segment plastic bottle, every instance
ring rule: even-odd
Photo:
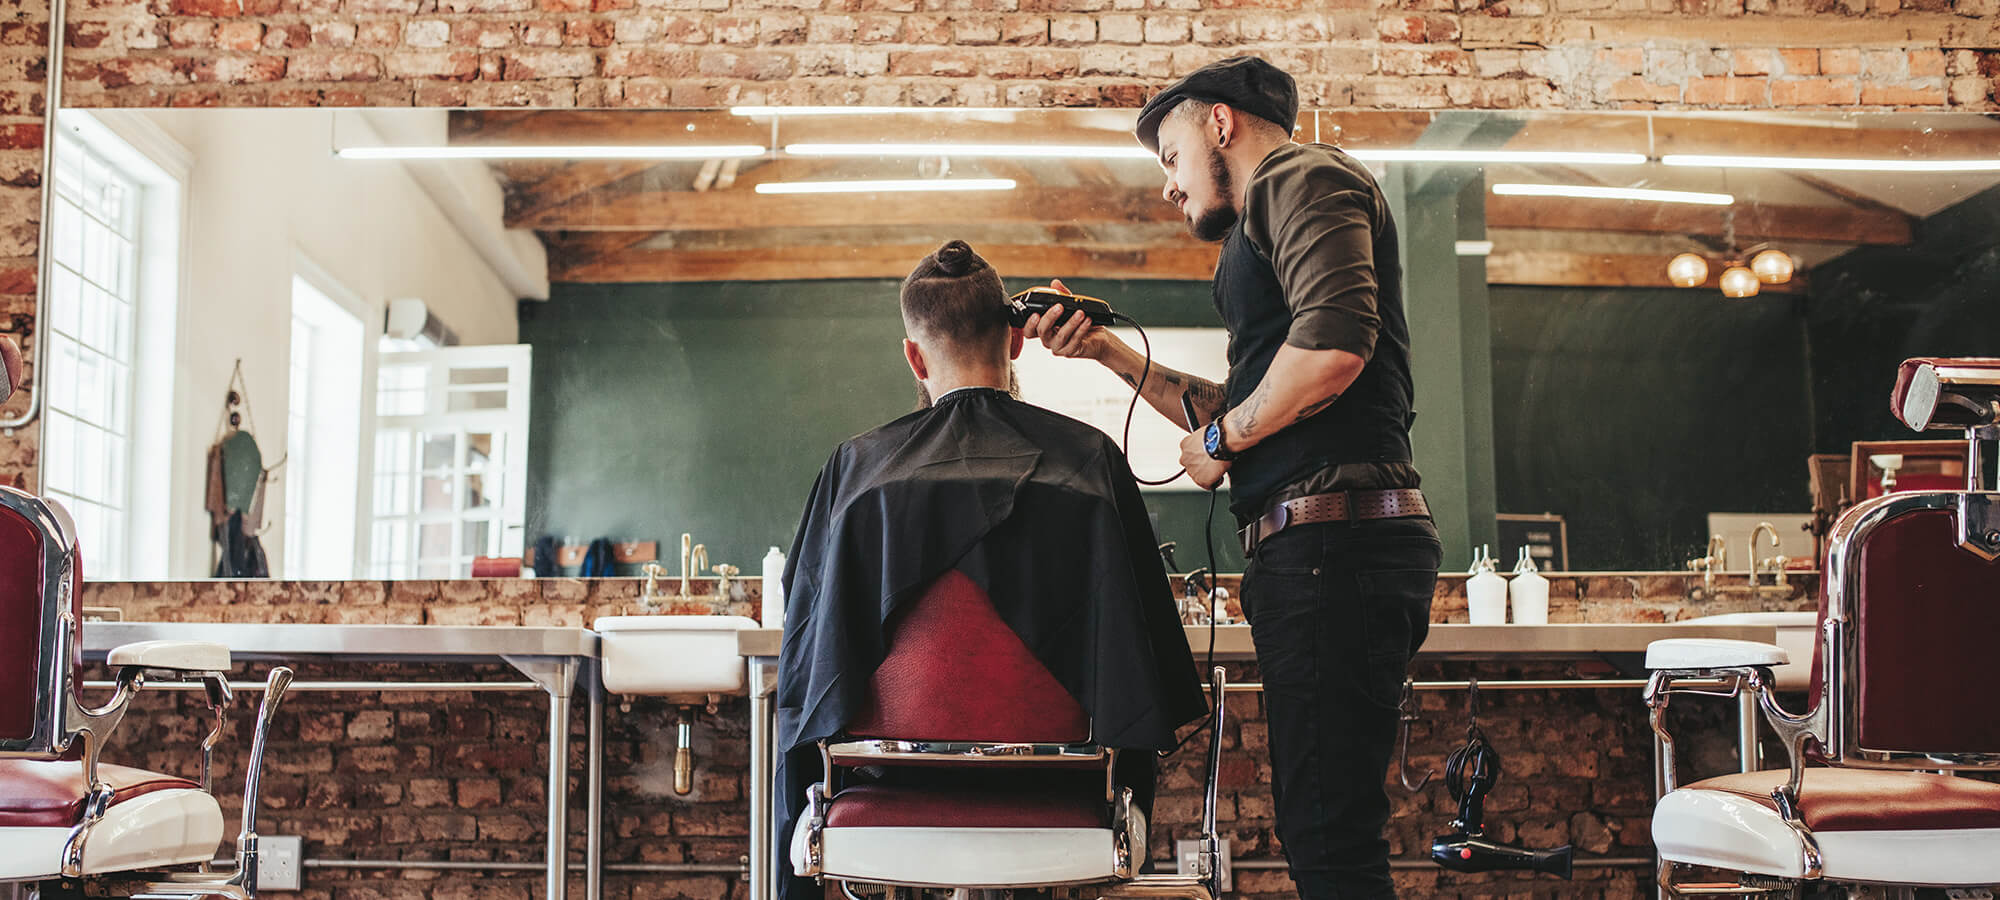
[[[782,579],[787,559],[778,547],[772,545],[763,560],[760,618],[761,625],[766,628],[779,628],[783,627],[784,607],[784,589]]]
[[[1506,579],[1497,574],[1495,563],[1488,555],[1488,545],[1482,545],[1476,551],[1467,586],[1467,592],[1470,623],[1476,625],[1505,625],[1508,594]]]
[[[1514,624],[1531,625],[1547,625],[1550,584],[1548,579],[1540,575],[1527,547],[1521,547],[1519,558],[1509,585],[1513,620]]]

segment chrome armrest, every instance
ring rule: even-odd
[[[1711,670],[1760,666],[1766,667],[1786,664],[1790,661],[1787,652],[1775,644],[1753,641],[1704,638],[1675,638],[1655,641],[1648,644],[1645,665],[1648,670]]]
[[[114,668],[135,667],[181,673],[206,673],[227,671],[232,665],[231,655],[227,646],[211,642],[158,640],[124,644],[112,649],[107,656],[107,664]]]

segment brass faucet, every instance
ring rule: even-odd
[[[681,569],[679,599],[684,602],[690,600],[689,579],[691,572],[697,572],[709,566],[705,545],[692,543],[691,533],[684,533],[681,538]],[[699,562],[693,562],[698,558]]]
[[[1759,522],[1751,534],[1748,545],[1749,584],[1753,600],[1760,584],[1760,573],[1763,566],[1775,564],[1781,584],[1783,577],[1783,565],[1790,560],[1781,556],[1767,558],[1759,562],[1757,555],[1757,542],[1760,535],[1768,534],[1773,550],[1781,547],[1782,543],[1776,528],[1770,522]]]
[[[1721,534],[1717,533],[1711,535],[1704,557],[1687,561],[1687,568],[1691,571],[1700,571],[1703,577],[1703,591],[1705,596],[1713,594],[1713,580],[1716,570],[1726,568],[1726,551],[1725,542]]]
[[[665,569],[656,562],[650,562],[641,567],[645,577],[645,581],[639,601],[642,610],[649,613],[654,611],[659,607],[661,598],[657,593],[656,583],[658,578],[665,573]]]

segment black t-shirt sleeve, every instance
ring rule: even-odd
[[[1293,317],[1285,343],[1307,350],[1339,349],[1369,359],[1381,324],[1377,308],[1378,286],[1374,256],[1376,221],[1381,207],[1379,192],[1367,177],[1321,158],[1318,153],[1293,145],[1273,152],[1285,156],[1265,160],[1245,190],[1245,236],[1271,260]]]

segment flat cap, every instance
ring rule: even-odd
[[[1191,100],[1225,104],[1236,110],[1282,125],[1289,134],[1296,122],[1298,105],[1296,84],[1291,76],[1262,58],[1247,55],[1226,59],[1201,67],[1152,98],[1141,108],[1135,132],[1140,143],[1153,152],[1158,153],[1158,128],[1165,116],[1184,101]]]

